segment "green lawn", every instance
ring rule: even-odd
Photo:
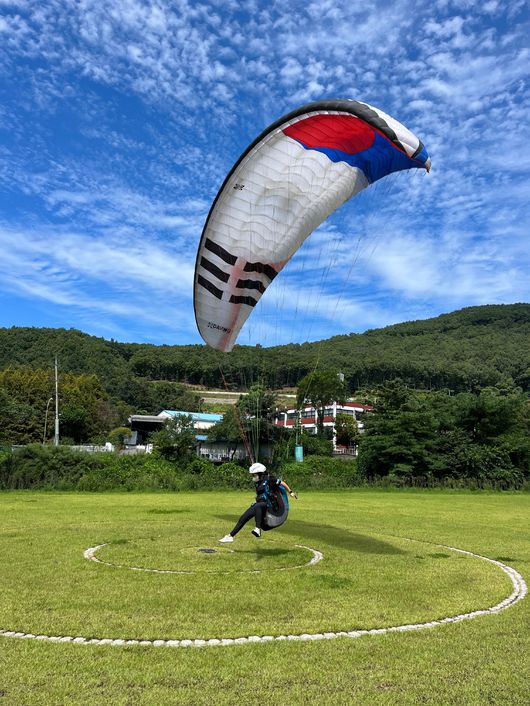
[[[100,494],[16,492],[0,494],[0,629],[40,635],[133,640],[185,640],[350,631],[426,622],[493,606],[513,592],[511,580],[498,566],[435,545],[458,547],[511,565],[528,581],[530,570],[530,495],[453,492],[392,492],[364,490],[303,493],[284,526],[256,541],[247,525],[232,545],[219,545],[216,540],[227,532],[251,498],[250,493]],[[220,647],[180,647],[76,645],[0,637],[0,704],[339,704],[527,704],[530,672],[529,598],[497,614],[416,631],[307,642],[281,641]],[[101,545],[94,555],[101,563],[84,558],[84,550]],[[324,559],[308,566],[317,550]]]

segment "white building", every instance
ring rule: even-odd
[[[288,409],[277,413],[274,420],[274,424],[281,427],[294,428],[298,425],[307,433],[313,434],[317,434],[318,414],[316,407],[307,403],[301,410],[294,409]],[[365,413],[373,411],[373,407],[353,401],[348,401],[343,404],[334,402],[324,409],[323,423],[324,427],[333,429],[333,448],[337,448],[335,437],[335,423],[338,414],[344,414],[353,417],[357,422],[359,431],[362,432],[364,428],[362,418]]]

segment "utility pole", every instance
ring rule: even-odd
[[[59,406],[58,383],[58,373],[57,356],[55,356],[55,424],[54,445],[57,446],[59,445]]]

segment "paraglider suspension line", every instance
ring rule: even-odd
[[[241,418],[239,409],[236,403],[235,408],[235,417],[246,452],[251,464],[255,462],[253,451],[247,434],[244,428]],[[219,370],[226,390],[228,393],[229,389],[223,371],[219,364]]]

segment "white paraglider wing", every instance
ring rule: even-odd
[[[391,172],[413,168],[430,169],[430,160],[421,142],[404,126],[375,108],[356,101],[340,100],[309,104],[285,116],[265,130],[240,158],[227,177],[212,206],[203,231],[197,257],[194,290],[195,315],[201,337],[212,347],[222,351],[231,350],[244,323],[269,285],[308,236],[337,208],[371,183]]]

